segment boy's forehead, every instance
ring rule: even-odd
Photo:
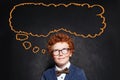
[[[67,42],[58,42],[52,46],[52,49],[59,49],[68,48],[69,46]]]

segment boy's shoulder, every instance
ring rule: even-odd
[[[49,74],[53,72],[55,68],[56,67],[51,67],[53,68],[49,68],[44,71],[44,74]]]
[[[70,68],[73,69],[80,71],[83,70],[81,67],[77,67],[76,65],[71,64]]]
[[[77,66],[72,64],[70,67],[70,69],[72,73],[83,74],[84,72],[84,71],[81,67],[77,67]]]

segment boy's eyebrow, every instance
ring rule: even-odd
[[[58,50],[69,49],[69,46],[68,48],[56,49],[52,49],[54,50]]]

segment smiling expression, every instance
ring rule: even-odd
[[[72,55],[71,51],[69,49],[66,54],[64,54],[60,51],[58,55],[54,55],[52,54],[54,60],[57,66],[61,67],[65,65],[65,64],[69,62],[69,59]],[[61,50],[65,48],[69,48],[69,45],[65,42],[59,42],[57,43],[52,46],[53,51],[54,50]]]

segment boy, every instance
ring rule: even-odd
[[[73,41],[67,34],[63,33],[57,33],[52,36],[50,38],[48,42],[47,49],[48,47],[48,51],[51,55],[54,60],[55,64],[55,66],[54,67],[49,69],[44,72],[43,73],[42,78],[41,76],[41,80],[87,80],[86,76],[83,70],[84,69],[81,69],[77,67],[72,64],[71,63],[69,60],[72,55],[73,55],[74,51],[74,45]]]

